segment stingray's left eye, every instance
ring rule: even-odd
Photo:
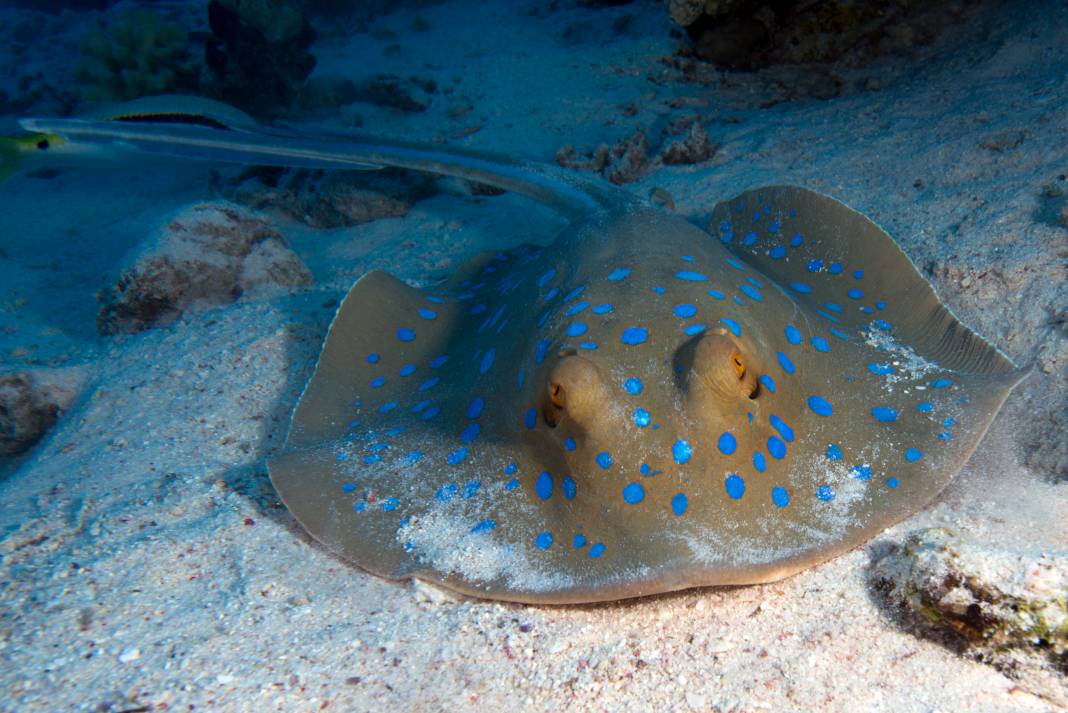
[[[736,353],[732,357],[732,363],[739,379],[743,378],[746,372],[745,365],[740,355]]]
[[[565,392],[563,387],[557,383],[550,383],[549,388],[549,394],[551,403],[558,408],[565,408]]]

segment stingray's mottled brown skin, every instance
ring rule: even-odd
[[[69,141],[208,160],[328,168],[395,166],[460,176],[524,194],[559,210],[574,221],[552,245],[476,259],[445,284],[422,292],[378,271],[356,282],[334,319],[315,373],[297,405],[284,452],[270,460],[271,479],[297,520],[327,548],[374,573],[390,578],[421,577],[481,597],[540,603],[610,600],[703,585],[758,583],[783,577],[843,552],[921,508],[945,486],[973,451],[1022,372],[953,317],[889,236],[866,218],[825,196],[788,185],[751,191],[716,207],[707,233],[676,216],[643,206],[631,195],[595,180],[538,164],[443,147],[267,130],[212,104],[201,112],[162,100],[114,114],[139,120],[31,119],[22,125]]]
[[[892,240],[871,221],[830,199],[800,188],[778,187],[751,192],[716,208],[711,225],[749,230],[753,211],[762,212],[759,241],[746,248],[737,234],[728,247],[682,219],[657,211],[632,209],[572,227],[549,248],[477,260],[446,285],[423,294],[380,272],[367,275],[352,288],[332,327],[317,371],[295,412],[286,454],[271,461],[271,477],[298,520],[332,550],[383,577],[423,577],[478,596],[533,602],[582,602],[635,596],[701,585],[758,583],[778,579],[844,552],[929,503],[966,461],[1019,376],[1010,362],[953,318]],[[893,384],[867,367],[895,359],[864,341],[874,319],[889,321],[895,339],[938,366]],[[450,354],[439,384],[427,390],[442,412],[427,422],[407,412],[424,395],[396,373],[407,362],[424,366],[438,354]],[[482,431],[459,466],[447,463],[465,426],[477,420]],[[391,439],[380,463],[362,465],[376,437],[397,424],[409,429]],[[441,502],[435,495],[445,485],[480,481],[478,495]],[[810,259],[843,262],[843,275],[807,272]],[[778,261],[766,253],[796,232],[805,240]],[[648,329],[645,343],[628,347],[620,338],[631,325]],[[833,404],[832,416],[818,416],[807,403],[814,394]],[[536,491],[540,472],[552,473],[552,494],[544,501]],[[686,463],[675,462],[672,447],[681,438],[694,452]],[[730,497],[726,481],[734,473],[746,484],[740,500]],[[486,399],[479,419],[468,419],[464,412],[476,394]],[[896,423],[880,423],[871,413],[879,405],[898,412]],[[645,497],[636,505],[625,501],[624,487],[640,483]],[[721,433],[732,432],[737,448],[727,456],[716,445]],[[671,309],[682,302],[698,307],[696,317],[680,320]],[[786,457],[777,460],[767,450],[772,435],[786,443]],[[520,487],[507,493],[505,467],[515,462]],[[770,424],[774,414],[795,433],[791,444]],[[413,342],[397,341],[396,330],[408,324],[418,332]],[[629,376],[643,380],[642,394],[632,395],[622,387]],[[502,327],[478,330],[503,304]],[[433,322],[415,318],[418,307],[433,307],[439,314]],[[485,375],[476,366],[489,348],[497,350]],[[564,474],[576,481],[573,500],[561,493]],[[652,414],[644,429],[633,418],[638,406]],[[589,331],[569,338],[567,328],[582,319]],[[791,345],[784,328],[796,327],[805,342]],[[787,353],[796,373],[786,374],[776,353]],[[784,488],[789,500],[784,508],[775,503],[774,488]],[[813,349],[809,337],[828,339],[829,352]],[[683,492],[686,512],[676,516],[672,500]],[[399,466],[413,449],[424,453],[416,464]],[[865,315],[858,307],[886,300],[884,308]],[[679,271],[700,272],[707,281],[679,279]],[[786,285],[806,281],[813,291],[802,295]],[[584,293],[565,302],[559,296],[582,284]],[[860,285],[866,297],[851,301],[845,290]],[[546,338],[552,345],[538,364],[537,344]],[[618,267],[633,271],[622,281],[607,279]],[[838,462],[825,457],[831,442],[843,452]],[[757,473],[752,453],[762,452],[767,469]],[[740,337],[724,326],[722,316],[741,324]],[[568,318],[567,309],[582,300],[591,306]],[[706,323],[704,333],[686,336],[685,326]],[[536,546],[542,532],[553,534],[548,550]],[[593,305],[612,303],[612,312],[594,316]],[[379,374],[390,378],[379,390],[367,386]],[[775,392],[755,380],[758,375],[772,376]],[[397,497],[397,509],[381,511],[382,500]],[[607,470],[596,463],[602,451],[612,454]],[[376,409],[393,400],[401,405],[385,415]],[[446,296],[445,304],[427,303],[426,293]],[[529,409],[538,415],[533,429],[523,423]],[[904,457],[910,447],[924,452],[915,462]],[[840,314],[820,307],[828,301],[842,304]],[[487,533],[476,526],[489,518],[497,524]],[[605,545],[599,558],[588,555],[594,543]],[[920,402],[934,403],[934,412],[916,411]],[[378,364],[366,363],[369,351],[382,354]],[[582,341],[597,340],[597,350],[582,349]],[[586,536],[585,547],[573,547],[576,534]],[[930,387],[941,378],[953,381],[943,389]],[[780,239],[766,229],[777,219]],[[642,463],[660,473],[643,477]]]

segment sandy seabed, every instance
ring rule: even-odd
[[[796,183],[834,195],[887,227],[960,318],[1034,373],[1014,394],[965,469],[933,506],[844,556],[778,583],[740,588],[711,588],[597,606],[535,607],[465,600],[427,585],[383,581],[338,561],[309,539],[276,500],[263,463],[284,439],[288,414],[309,375],[338,298],[368,269],[386,269],[417,285],[431,284],[480,251],[550,241],[564,223],[548,211],[513,195],[486,197],[447,191],[418,203],[406,217],[326,231],[271,218],[315,275],[314,286],[293,294],[255,295],[134,336],[101,337],[96,334],[94,293],[109,283],[123,258],[178,210],[207,196],[207,166],[105,166],[15,177],[0,187],[2,357],[7,366],[79,368],[86,381],[81,397],[46,439],[0,483],[0,711],[316,710],[1047,711],[1057,707],[992,667],[962,657],[955,640],[939,638],[887,604],[868,580],[871,561],[915,528],[945,525],[1001,547],[1062,551],[1068,542],[1068,489],[1055,446],[1067,440],[1068,348],[1063,318],[1068,299],[1068,230],[1055,220],[1054,198],[1068,189],[1068,12],[1062,2],[1018,3],[1012,11],[984,10],[972,26],[956,28],[912,60],[884,60],[867,70],[882,81],[831,100],[782,99],[782,88],[725,76],[717,86],[684,83],[662,60],[674,52],[670,21],[656,2],[596,10],[575,6],[530,15],[524,4],[454,1],[419,11],[430,32],[412,32],[412,11],[382,16],[371,33],[328,35],[315,46],[321,72],[363,77],[371,70],[431,78],[474,107],[457,117],[443,94],[417,115],[359,107],[366,131],[382,126],[407,137],[462,136],[453,143],[552,161],[559,146],[611,143],[642,127],[653,134],[679,115],[700,114],[720,149],[705,163],[651,170],[631,187],[642,196],[659,187],[671,192],[678,212],[701,223],[717,201],[761,184]]]

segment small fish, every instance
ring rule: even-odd
[[[368,138],[316,137],[293,130],[274,132],[248,124],[215,126],[169,115],[166,121],[27,120],[24,126],[78,143],[119,143],[142,150],[192,158],[329,167],[399,166],[461,176],[522,193],[564,212],[572,221],[549,248],[527,247],[477,257],[442,284],[419,291],[378,270],[360,277],[338,309],[311,379],[296,406],[285,447],[268,463],[273,484],[298,521],[331,551],[384,578],[420,577],[480,597],[538,603],[588,602],[632,597],[704,585],[757,583],[777,580],[845,552],[923,507],[940,492],[973,452],[1008,394],[1026,373],[955,318],[892,239],[869,219],[827,196],[794,186],[761,187],[716,205],[708,231],[589,177],[510,158]]]

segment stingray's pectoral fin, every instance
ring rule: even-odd
[[[943,369],[985,376],[1006,376],[1014,385],[1022,376],[1009,359],[956,319],[904,253],[883,229],[860,213],[827,196],[796,186],[773,186],[753,190],[715,206],[710,229],[732,251],[784,287],[792,299],[811,308],[823,321],[812,326],[838,339],[870,339],[899,342]]]

